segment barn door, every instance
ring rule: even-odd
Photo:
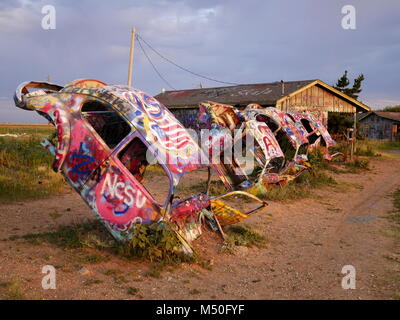
[[[398,125],[396,124],[392,124],[391,137],[391,141],[396,141],[398,137]]]

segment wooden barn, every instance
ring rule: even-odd
[[[364,137],[369,139],[378,140],[396,141],[400,141],[400,112],[369,112],[366,114],[361,115],[358,117],[359,127],[359,134]]]
[[[266,107],[274,107],[286,111],[310,112],[317,113],[320,118],[327,124],[327,120],[328,112],[350,113],[367,112],[371,110],[368,106],[346,95],[320,80],[306,80],[302,81],[283,81],[270,83],[254,84],[249,84],[233,86],[169,91],[165,91],[155,96],[155,98],[169,108],[182,123],[185,126],[189,128],[196,128],[197,122],[198,103],[202,101],[212,101],[220,103],[232,105],[240,109],[244,108],[251,103],[256,103]]]

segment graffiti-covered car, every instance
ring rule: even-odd
[[[269,125],[264,121],[260,121],[237,110],[232,106],[209,101],[199,103],[198,121],[200,130],[201,141],[209,142],[206,146],[202,142],[203,150],[209,153],[212,164],[226,179],[230,188],[235,189],[251,189],[255,185],[284,184],[298,176],[305,168],[291,159],[287,161],[279,143],[275,136],[278,132],[273,132]],[[297,139],[295,135],[292,139],[296,145],[307,140]],[[227,154],[233,159],[229,162],[223,160]],[[204,132],[209,136],[206,138]]]
[[[222,231],[220,225],[235,223],[248,217],[251,212],[243,213],[224,204],[221,199],[232,195],[228,194],[213,198],[206,193],[196,194],[187,199],[175,199],[174,195],[181,178],[189,173],[207,166],[200,162],[204,156],[201,149],[185,128],[176,119],[169,110],[152,97],[141,91],[122,85],[108,85],[100,81],[91,79],[74,80],[64,86],[41,82],[24,82],[17,88],[14,98],[16,106],[23,109],[36,111],[55,126],[56,132],[41,143],[54,157],[53,169],[63,174],[66,180],[80,195],[115,238],[119,240],[126,240],[132,235],[135,224],[150,224],[162,221],[170,221],[174,223],[176,231],[187,251],[191,251],[190,242],[200,235],[202,223],[206,220],[214,229]],[[166,181],[159,181],[156,192],[150,192],[146,182],[146,176],[152,166],[156,166]],[[252,195],[244,194],[261,203],[260,208],[267,204]]]
[[[247,120],[254,120],[266,123],[274,133],[277,139],[280,143],[281,147],[285,151],[290,148],[294,151],[293,160],[299,162],[307,160],[306,152],[309,142],[304,134],[305,133],[298,128],[295,123],[287,113],[273,107],[263,107],[257,104],[249,104],[242,113]],[[287,141],[290,143],[285,143]]]
[[[321,120],[314,115],[310,113],[290,113],[289,115],[292,117],[298,127],[303,128],[302,130],[306,132],[306,136],[309,141],[309,148],[317,148],[319,147],[324,148],[324,155],[327,160],[331,160],[336,154],[331,155],[329,152],[329,148],[333,147],[337,144],[333,139],[324,125]]]

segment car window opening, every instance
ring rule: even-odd
[[[155,200],[161,205],[165,203],[170,193],[170,180],[164,168],[157,163],[151,164],[148,162],[146,156],[148,148],[138,137],[134,137],[129,143],[119,154],[118,157],[123,164],[137,181],[141,183]]]
[[[107,145],[112,149],[115,147],[130,133],[131,129],[129,125],[125,119],[115,110],[109,105],[102,103],[98,101],[90,101],[85,103],[82,107],[81,111],[83,116],[93,128],[100,136]]]
[[[304,126],[308,133],[309,133],[313,132],[315,128],[311,124],[308,120],[304,119],[302,119],[301,122],[303,126]],[[307,138],[310,144],[314,144],[319,137],[319,136],[315,131],[314,133],[308,136]],[[322,144],[325,142],[321,141]]]
[[[271,131],[275,133],[279,128],[279,126],[274,120],[269,117],[268,116],[259,114],[259,115],[256,116],[256,120],[260,122],[264,122],[271,130]]]
[[[296,150],[287,135],[283,128],[278,125],[273,119],[268,116],[264,115],[257,115],[256,120],[265,123],[275,135],[275,137],[279,144],[284,154],[286,159],[291,159],[294,157]]]

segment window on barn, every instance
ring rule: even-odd
[[[115,110],[108,104],[103,103],[99,101],[90,101],[83,104],[81,111],[82,115],[99,135],[108,146],[112,149],[118,145],[130,132],[131,128],[125,119]]]
[[[147,147],[142,140],[137,137],[135,137],[119,152],[118,157],[123,164],[130,172],[137,181],[140,182],[151,195],[157,203],[161,205],[166,204],[166,202],[169,198],[170,192],[170,180],[164,168],[157,163],[151,165],[147,160]]]

